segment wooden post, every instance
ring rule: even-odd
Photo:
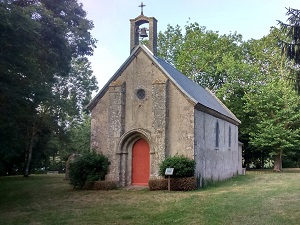
[[[168,190],[169,192],[171,188],[170,187],[170,176],[173,175],[174,168],[166,168],[165,175],[168,176]]]

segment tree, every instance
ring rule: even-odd
[[[242,41],[242,36],[235,33],[228,35],[219,35],[218,32],[207,31],[205,27],[201,27],[196,23],[185,25],[185,34],[182,34],[180,27],[173,28],[170,25],[166,32],[160,34],[158,44],[160,56],[165,58],[178,69],[199,84],[212,90],[222,101],[242,122],[239,129],[239,139],[244,143],[245,149],[244,154],[245,162],[245,166],[249,166],[249,163],[259,161],[262,167],[264,164],[264,158],[269,158],[269,155],[273,150],[269,148],[263,148],[253,142],[253,136],[251,136],[257,129],[256,123],[260,123],[260,120],[253,120],[248,118],[256,118],[257,114],[262,110],[268,110],[265,108],[257,108],[253,102],[248,101],[245,96],[249,96],[249,93],[260,93],[265,86],[278,80],[286,80],[291,74],[286,58],[281,56],[281,50],[278,44],[278,37],[282,37],[281,29],[272,28],[269,34],[258,40],[250,40],[246,42]],[[272,139],[267,139],[268,144],[272,145]],[[284,149],[285,153],[295,151]]]
[[[41,159],[45,161],[45,167],[47,167],[49,163],[49,157],[54,158],[59,155],[61,160],[66,160],[71,153],[83,153],[90,150],[90,117],[85,112],[85,105],[91,100],[92,91],[97,90],[96,80],[92,73],[90,66],[90,64],[86,58],[79,58],[72,61],[70,74],[66,77],[60,78],[53,88],[53,97],[47,103],[47,107],[43,106],[44,114],[39,113],[40,119],[48,117],[48,124],[47,126],[48,130],[42,130],[36,137],[41,140],[36,140],[37,149],[40,153]],[[38,127],[42,127],[40,124]]]
[[[6,1],[0,0],[0,25],[1,33],[0,38],[1,42],[0,51],[0,119],[0,139],[1,157],[1,164],[4,171],[12,170],[14,161],[20,161],[19,157],[25,157],[25,176],[28,176],[32,154],[40,139],[50,131],[57,134],[64,132],[64,127],[67,115],[72,116],[80,111],[78,107],[89,99],[91,93],[95,88],[95,80],[90,72],[77,74],[73,71],[79,71],[71,60],[87,64],[84,55],[92,55],[96,40],[91,37],[90,31],[93,27],[93,23],[86,19],[86,13],[82,8],[82,4],[78,4],[76,0],[65,0],[61,1],[55,0],[30,0]],[[60,99],[61,93],[57,93],[56,88],[58,84],[68,86],[59,88],[71,93],[68,97]],[[74,87],[70,88],[68,82],[75,82]],[[75,70],[70,72],[71,67]]]
[[[235,112],[238,117],[242,122],[239,131],[239,138],[244,144],[244,166],[249,168],[250,162],[259,168],[264,168],[265,161],[270,158],[268,150],[259,148],[251,144],[250,139],[250,133],[256,130],[255,124],[251,119],[255,114],[255,110],[262,110],[254,107],[252,111],[245,110],[245,104],[246,104],[244,96],[247,93],[259,92],[262,86],[278,79],[284,79],[289,76],[289,71],[286,65],[286,59],[281,56],[281,50],[278,44],[277,37],[281,35],[280,31],[276,28],[272,28],[269,34],[258,40],[251,39],[243,44],[243,58],[244,70],[240,72],[239,78],[235,78],[233,79],[241,81],[236,84],[236,88],[228,88],[230,89],[241,90],[239,96],[229,95],[229,101],[225,100],[224,103]],[[220,89],[226,91],[227,86],[231,86],[231,83],[225,85]],[[239,93],[239,92],[235,91],[233,93]]]
[[[300,146],[299,140],[300,136],[300,116],[299,112],[300,108],[300,98],[296,92],[290,88],[286,81],[279,79],[260,86],[261,87],[254,92],[247,93],[244,97],[246,103],[245,107],[245,111],[253,115],[249,120],[254,124],[250,134],[250,143],[258,148],[269,151],[271,156],[275,156],[274,171],[281,171],[282,167],[282,160],[283,154],[287,154],[298,150]]]
[[[66,161],[70,155],[74,153],[77,154],[83,154],[88,152],[91,150],[90,147],[91,124],[91,119],[90,115],[84,113],[81,121],[76,120],[72,122],[66,131],[65,135],[63,139],[59,141],[60,144],[56,147],[56,152],[59,152],[60,159]]]
[[[160,57],[161,57],[169,63],[173,65],[175,65],[177,61],[178,57],[180,53],[180,49],[183,43],[183,36],[181,27],[178,24],[174,27],[169,24],[166,31],[164,32],[159,32],[158,37],[158,53]]]
[[[231,70],[232,64],[239,65],[241,61],[241,49],[239,46],[242,42],[241,35],[236,34],[236,33],[228,35],[219,35],[218,32],[208,31],[205,27],[201,27],[198,23],[190,23],[185,26],[185,32],[183,35],[181,29],[178,25],[175,28],[169,25],[166,32],[159,34],[158,51],[159,56],[172,64],[180,71],[191,79],[203,86],[208,88],[213,91],[217,90],[226,82],[231,73],[235,72],[235,70]]]
[[[38,52],[37,46],[33,43],[40,38],[39,25],[29,17],[30,9],[25,10],[12,4],[8,11],[7,5],[0,3],[0,27],[1,31],[0,64],[1,71],[0,78],[0,109],[1,127],[0,131],[1,159],[2,168],[7,172],[10,163],[20,162],[16,158],[24,156],[24,146],[28,144],[27,137],[28,128],[33,121],[31,116],[35,114],[35,106],[32,99],[36,96],[42,97],[41,89],[48,88],[40,82],[43,79],[39,72],[40,68],[38,64],[34,65],[35,60],[31,57],[31,53]]]
[[[247,115],[243,112],[242,107],[244,103],[243,97],[250,85],[258,81],[261,77],[258,66],[252,66],[255,61],[255,52],[248,52],[254,44],[242,42],[242,36],[235,33],[228,35],[220,35],[216,32],[210,31],[196,23],[185,25],[185,34],[183,34],[179,25],[174,28],[170,26],[164,33],[160,33],[158,41],[159,55],[171,63],[179,70],[202,86],[209,88],[234,112],[236,116],[242,120],[240,131],[248,127],[247,119]],[[240,132],[239,137],[248,151],[250,149],[248,144],[250,136],[245,133]]]
[[[90,101],[92,97],[92,93],[98,89],[96,79],[91,69],[91,65],[87,58],[83,57],[72,59],[71,64],[71,69],[67,77],[56,77],[56,81],[53,85],[52,90],[52,96],[51,101],[46,104],[51,105],[51,114],[55,114],[58,119],[60,124],[64,127],[73,122],[74,121],[83,121],[84,112],[88,112],[85,107]]]
[[[296,64],[300,64],[300,10],[295,9],[291,8],[288,8],[287,11],[286,15],[289,16],[287,20],[288,24],[285,23],[281,21],[278,21],[279,24],[281,29],[286,35],[285,39],[280,39],[283,53],[291,60]]]
[[[282,51],[282,54],[286,56],[290,61],[290,68],[293,72],[293,76],[291,77],[290,78],[299,94],[300,94],[300,10],[295,9],[291,8],[288,8],[287,11],[286,15],[289,16],[287,20],[288,24],[281,21],[278,21],[281,30],[283,34],[286,34],[282,37],[279,37],[280,42]]]

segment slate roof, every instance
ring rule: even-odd
[[[131,61],[136,53],[141,49],[145,51],[148,56],[152,59],[154,63],[156,63],[175,85],[188,97],[195,103],[195,105],[199,104],[213,111],[233,120],[240,125],[240,122],[234,114],[209,90],[204,88],[195,82],[191,80],[176,69],[171,65],[160,58],[153,55],[151,51],[145,46],[140,44],[132,52],[132,53],[119,69],[88,105],[87,108],[91,109],[95,106],[98,101],[105,93],[109,86],[111,82],[117,79],[120,75],[122,71]]]

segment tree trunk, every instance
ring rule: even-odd
[[[29,175],[30,164],[31,162],[33,150],[36,140],[37,142],[38,137],[37,133],[37,129],[36,122],[33,126],[31,138],[29,148],[27,153],[25,157],[26,157],[25,160],[25,164],[24,177],[28,177]]]
[[[273,171],[276,172],[281,172],[282,170],[282,150],[280,150],[275,157],[274,167]]]
[[[261,162],[261,169],[264,169],[264,154],[265,153],[261,152],[261,160],[260,158]]]

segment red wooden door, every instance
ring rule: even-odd
[[[150,177],[150,149],[148,144],[144,139],[140,139],[133,144],[132,155],[132,185],[139,185],[146,186],[148,185],[148,181]]]

